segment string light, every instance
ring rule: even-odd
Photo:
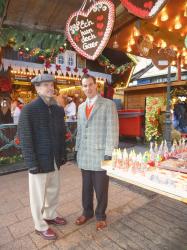
[[[134,36],[136,37],[140,36],[140,32],[135,26],[134,28]]]
[[[187,3],[186,1],[184,13],[184,17],[187,17]]]
[[[175,30],[181,29],[182,25],[179,19],[179,17],[176,17],[175,22],[174,28],[177,29]]]
[[[163,22],[167,21],[169,17],[168,16],[166,12],[163,12],[162,16],[161,14],[161,21]]]
[[[127,52],[131,52],[132,50],[131,46],[128,45],[127,50]]]
[[[163,39],[161,42],[161,48],[166,48],[167,44]]]
[[[135,41],[133,37],[131,37],[129,43],[130,45],[134,45],[135,43]]]

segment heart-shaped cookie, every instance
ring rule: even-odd
[[[141,18],[150,18],[157,14],[165,4],[166,4],[167,0],[121,0],[122,5],[126,8],[127,8],[129,12]]]
[[[93,3],[90,8],[86,11],[78,11],[73,13],[69,18],[66,24],[66,31],[67,37],[73,48],[80,54],[86,58],[91,60],[95,60],[102,52],[108,42],[113,28],[115,16],[115,9],[114,5],[111,1],[107,0],[103,0]]]
[[[159,69],[161,70],[166,68],[170,65],[173,60],[176,60],[176,53],[173,49],[167,48],[156,48],[158,47],[151,49],[149,55],[152,60],[153,64]]]

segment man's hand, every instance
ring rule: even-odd
[[[67,160],[66,158],[62,158],[62,165],[66,164]]]
[[[113,158],[111,156],[105,155],[104,158],[104,160],[111,160]]]

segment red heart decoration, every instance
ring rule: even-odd
[[[147,2],[145,2],[144,5],[144,7],[150,10],[152,8],[153,4],[153,2],[151,1]]]
[[[167,48],[157,48],[157,47],[150,50],[150,58],[151,58],[153,63],[157,68],[161,70],[166,68],[170,65],[172,61],[176,59],[176,53],[173,49]]]
[[[141,18],[150,18],[157,14],[164,6],[166,4],[167,0],[154,0],[150,1],[140,0],[121,0],[122,5],[126,8],[127,8],[129,12]]]
[[[98,28],[96,29],[101,29],[99,30],[103,29],[104,25],[103,23],[97,23],[96,27]]]
[[[66,31],[67,37],[73,48],[80,54],[86,58],[91,60],[95,60],[102,52],[108,42],[113,28],[115,16],[115,9],[114,5],[111,1],[107,0],[100,0],[91,5],[91,7],[86,11],[78,11],[73,13],[69,18],[66,24]],[[80,40],[79,40],[74,38],[78,35],[80,35]]]
[[[103,21],[104,17],[103,15],[99,15],[101,16],[97,16],[97,21]]]
[[[103,36],[103,32],[102,31],[98,31],[97,33],[99,37]]]

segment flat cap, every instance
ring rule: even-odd
[[[32,84],[35,84],[33,85],[38,84],[39,84],[43,82],[54,82],[55,80],[54,76],[50,74],[40,74],[36,76],[31,80]]]

